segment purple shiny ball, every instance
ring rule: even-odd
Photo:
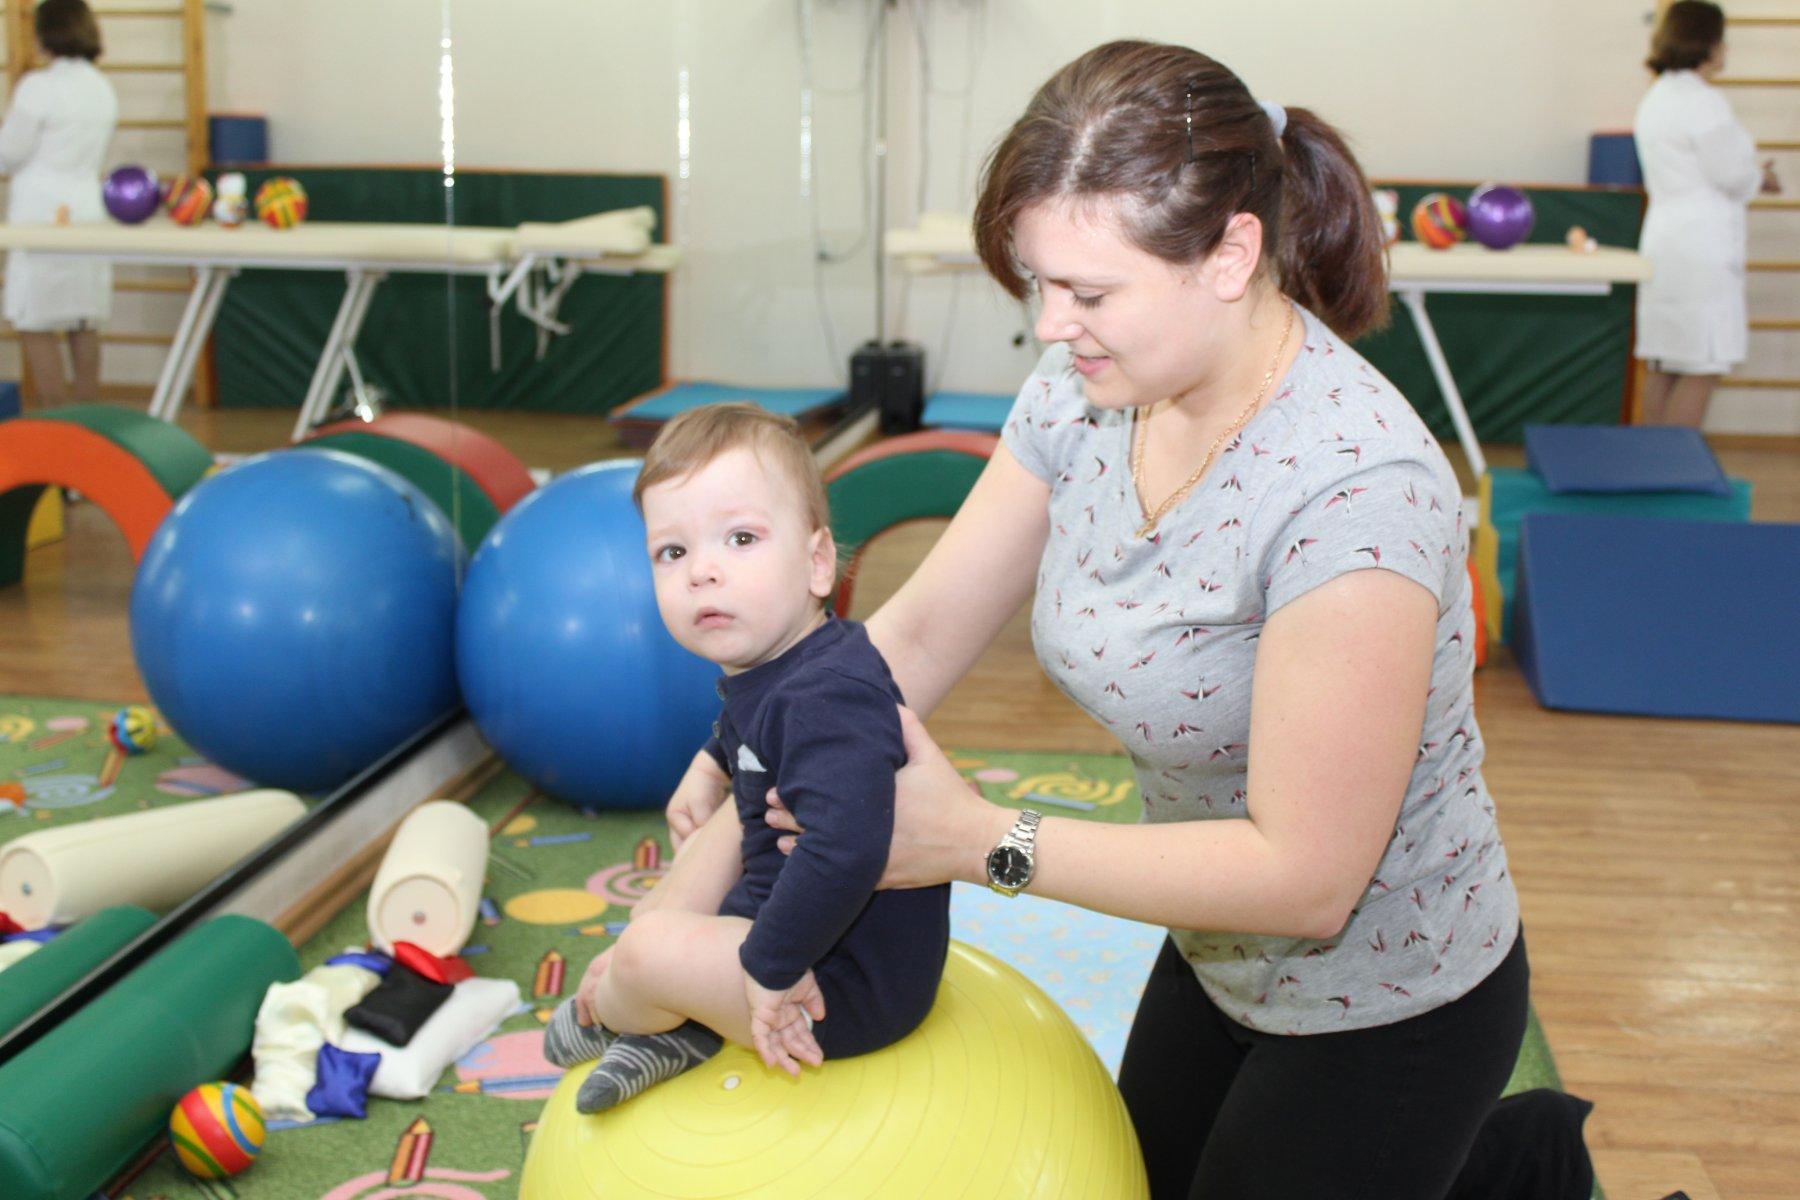
[[[160,188],[156,175],[144,167],[132,165],[118,168],[108,175],[103,185],[103,202],[108,212],[121,223],[136,224],[145,220],[157,211],[161,198]]]
[[[1472,192],[1466,205],[1469,232],[1480,243],[1492,249],[1505,249],[1524,240],[1532,230],[1535,214],[1530,199],[1516,188],[1488,183]]]

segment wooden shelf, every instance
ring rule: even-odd
[[[101,331],[99,336],[102,345],[142,345],[167,347],[173,344],[173,336],[168,334],[129,332],[111,332]],[[0,332],[0,340],[11,342],[18,341],[21,336],[17,331],[9,329]]]
[[[1793,390],[1800,391],[1800,378],[1748,378],[1726,377],[1719,382],[1719,387],[1746,390]]]
[[[1800,330],[1800,319],[1786,318],[1763,318],[1749,320],[1749,328],[1753,330],[1776,331],[1787,331]]]

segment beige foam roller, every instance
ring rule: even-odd
[[[0,908],[29,930],[73,922],[109,906],[134,904],[157,911],[173,908],[306,813],[304,803],[290,791],[257,790],[114,817],[28,834],[0,848]]]
[[[441,957],[458,953],[467,941],[477,917],[488,852],[488,832],[485,823],[462,804],[436,800],[416,808],[399,826],[372,884],[367,916],[372,943],[390,954],[396,941],[407,941]]]

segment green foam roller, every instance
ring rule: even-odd
[[[162,1136],[175,1103],[194,1086],[224,1077],[251,1047],[256,1014],[268,985],[297,978],[300,969],[294,949],[276,929],[251,918],[228,914],[188,931],[97,999],[0,1068],[0,1195],[10,1200],[84,1200],[120,1170],[152,1139]]]
[[[105,405],[83,405],[32,414],[41,419],[62,421],[82,426],[104,437],[137,457],[173,501],[180,498],[204,477],[213,465],[212,455],[201,444],[179,427],[137,411]]]
[[[155,923],[151,912],[138,906],[118,906],[101,910],[69,927],[38,950],[0,974],[0,1035],[9,1032]]]
[[[420,489],[455,527],[465,548],[472,553],[501,516],[495,504],[464,470],[415,444],[367,433],[346,431],[310,438],[299,449],[333,449],[388,467]]]

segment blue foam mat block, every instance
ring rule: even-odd
[[[952,392],[937,392],[926,398],[921,421],[924,427],[969,430],[999,433],[1016,398],[1011,395]]]
[[[1724,497],[1730,494],[1727,476],[1699,430],[1673,427],[1526,424],[1524,436],[1527,464],[1551,492],[1695,492]]]
[[[844,394],[841,388],[783,388],[753,387],[705,382],[676,383],[663,391],[615,412],[614,418],[649,421],[669,420],[683,412],[709,404],[730,401],[749,401],[771,411],[798,419],[813,411],[837,402]]]
[[[1795,619],[1800,587],[1800,524],[1728,523],[1609,516],[1529,515],[1521,524],[1512,648],[1528,683],[1544,707],[1608,713],[1800,723],[1800,620]]]

